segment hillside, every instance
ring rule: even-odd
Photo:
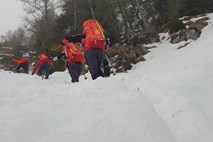
[[[177,44],[172,44],[168,41],[167,34],[160,34],[162,40],[158,43],[145,46],[150,47],[157,46],[149,50],[152,51],[145,56],[146,60],[135,65],[130,71],[106,78],[99,78],[93,81],[88,73],[86,81],[82,75],[79,83],[71,84],[68,72],[57,72],[51,75],[49,80],[43,80],[39,77],[35,75],[17,74],[0,70],[0,84],[1,88],[0,97],[0,140],[4,142],[86,142],[180,142],[211,142],[213,139],[213,113],[211,109],[213,106],[213,91],[212,87],[213,77],[213,43],[212,39],[213,31],[213,14],[209,14],[208,26],[203,29],[200,37],[195,41],[184,41]],[[187,43],[190,43],[183,48],[177,49],[181,46]]]

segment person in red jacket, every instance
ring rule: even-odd
[[[45,75],[45,79],[48,79],[49,78],[49,74],[50,66],[53,62],[54,61],[50,60],[49,59],[45,54],[41,54],[38,56],[38,60],[37,63],[34,68],[32,72],[32,75],[35,74],[36,71],[38,70],[37,74],[40,76]]]
[[[24,73],[28,73],[29,67],[29,60],[27,58],[17,59],[13,58],[12,61],[18,64],[16,68],[16,72],[18,73],[22,72],[19,70],[23,69]]]
[[[66,67],[67,67],[71,78],[71,82],[76,83],[74,82],[79,82],[79,76],[81,75],[82,67],[82,66],[84,59],[82,52],[74,43],[67,41],[69,40],[64,39],[62,43],[63,47],[63,52],[58,56],[52,59],[55,61],[61,58],[65,59],[66,63]]]

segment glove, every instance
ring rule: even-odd
[[[57,55],[56,57],[55,57],[51,60],[56,61],[58,60],[58,59]]]

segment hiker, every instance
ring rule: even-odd
[[[84,59],[83,55],[81,51],[75,44],[70,42],[66,39],[64,39],[62,43],[63,47],[63,52],[59,55],[58,56],[53,58],[54,61],[58,61],[57,60],[62,58],[63,59],[66,61],[66,66],[68,69],[71,79],[71,81],[72,83],[79,82],[79,77],[81,74],[83,61]]]
[[[86,20],[83,24],[83,34],[81,35],[77,35],[71,36],[66,39],[70,41],[71,42],[75,42],[73,43],[79,42],[83,44],[84,50],[84,56],[89,67],[89,70],[91,74],[92,79],[94,80],[99,77],[103,77],[111,75],[110,74],[109,62],[108,62],[106,54],[106,43],[104,34],[104,30],[102,26],[100,25],[96,19],[88,19],[90,20]],[[104,68],[104,71],[101,69]]]
[[[50,66],[53,62],[52,60],[48,60],[50,59],[44,54],[40,54],[39,56],[38,54],[38,59],[37,63],[33,69],[32,75],[35,74],[35,73],[38,69],[37,75],[42,76],[43,79],[43,75],[45,75],[45,79],[48,79],[49,77]]]
[[[18,64],[15,71],[17,73],[21,73],[22,71],[21,70],[22,68],[24,73],[28,73],[29,67],[29,59],[26,58],[28,57],[24,57],[20,59],[17,59],[13,58],[12,61]]]

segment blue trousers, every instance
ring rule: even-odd
[[[87,52],[86,50],[85,57],[86,61],[89,67],[89,70],[91,74],[91,76],[93,80],[101,76],[102,77],[104,77],[104,75],[101,69],[103,61],[105,58],[105,52],[103,50],[96,48],[90,48]]]
[[[71,81],[74,83],[75,82],[79,82],[79,77],[81,74],[82,68],[82,64],[77,62],[72,64],[71,63],[68,67],[68,70],[71,77]]]

